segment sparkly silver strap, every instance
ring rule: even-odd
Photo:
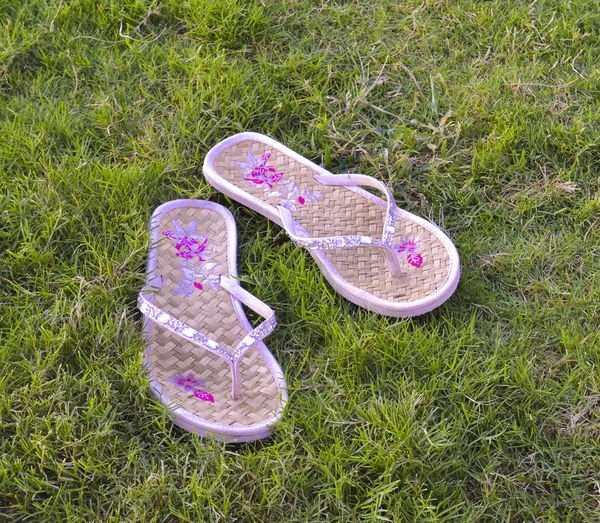
[[[138,309],[149,319],[160,324],[168,330],[226,359],[231,359],[231,354],[227,351],[218,343],[206,335],[194,329],[187,324],[175,318],[156,306],[146,298],[145,294],[151,292],[145,287],[138,296]]]
[[[239,361],[246,351],[258,341],[262,340],[273,331],[277,323],[274,311],[263,302],[243,289],[236,280],[221,275],[219,279],[220,286],[229,292],[233,299],[237,299],[265,318],[267,318],[243,338],[236,346],[232,352],[228,351],[219,343],[185,323],[175,318],[154,304],[146,297],[152,290],[150,286],[144,287],[138,296],[138,308],[147,318],[160,324],[166,329],[207,350],[226,360],[231,367],[233,374],[232,394],[234,399],[238,399],[241,395],[241,378],[239,370]]]

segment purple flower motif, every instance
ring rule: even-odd
[[[175,227],[175,231],[166,230],[161,233],[165,236],[177,240],[175,247],[179,252],[175,255],[188,260],[198,257],[198,260],[202,262],[210,259],[205,252],[208,245],[208,238],[196,233],[197,224],[195,220],[191,222],[187,229],[184,229],[177,221],[173,220]]]
[[[247,163],[239,162],[235,162],[236,166],[244,169],[243,179],[248,183],[251,183],[257,185],[261,185],[265,188],[272,189],[273,185],[281,180],[284,172],[277,172],[275,168],[266,166],[266,162],[270,159],[271,153],[264,153],[259,159],[255,158],[251,151],[247,151]]]
[[[183,388],[185,392],[194,391],[196,387],[200,387],[204,386],[204,380],[194,378],[193,374],[189,373],[186,377],[182,374],[176,374],[170,378],[169,378],[168,382],[175,384],[178,388]]]
[[[175,220],[172,220],[176,231],[168,230],[163,231],[162,235],[177,241],[175,247],[177,251],[175,255],[183,259],[180,264],[180,267],[183,277],[178,283],[178,288],[173,290],[174,294],[182,294],[188,299],[195,289],[201,290],[205,289],[207,284],[214,290],[219,286],[218,276],[209,273],[217,267],[217,263],[211,262],[200,265],[194,263],[196,258],[201,262],[206,262],[211,259],[214,248],[208,249],[209,240],[208,238],[196,233],[197,227],[196,221],[192,221],[186,229]],[[202,281],[195,281],[200,278]]]
[[[318,202],[322,195],[321,191],[314,192],[309,189],[302,189],[296,184],[285,179],[281,184],[281,190],[269,193],[268,198],[284,198],[278,203],[292,212],[296,211],[298,207],[304,205],[308,202]]]
[[[406,253],[407,262],[411,265],[415,267],[420,268],[423,262],[423,258],[419,251],[419,246],[416,240],[412,239],[410,240],[403,240],[397,247],[397,252],[400,254]]]
[[[213,395],[205,391],[199,389],[194,391],[194,396],[199,399],[212,403],[214,403],[214,399]]]
[[[414,240],[406,240],[399,244],[398,247],[397,252],[401,253],[406,252],[410,254],[416,253],[418,251],[418,247],[416,241]]]

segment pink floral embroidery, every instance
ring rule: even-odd
[[[279,204],[291,211],[296,211],[299,205],[305,205],[306,202],[318,202],[322,195],[322,191],[313,191],[309,189],[302,189],[296,184],[288,180],[281,181],[281,190],[272,192],[268,194],[268,198],[279,198],[283,196],[283,199],[280,200]]]
[[[214,403],[214,397],[209,393],[205,391],[198,389],[194,391],[194,396],[200,400],[209,402]]]
[[[183,388],[185,392],[189,392],[194,390],[198,386],[204,386],[204,380],[194,378],[193,374],[189,373],[186,377],[182,374],[176,374],[170,378],[169,378],[168,382],[175,384],[178,388]]]
[[[259,185],[266,191],[270,191],[276,183],[281,182],[281,188],[267,194],[267,198],[275,198],[278,200],[277,204],[285,207],[291,211],[296,211],[299,205],[304,205],[308,202],[318,202],[323,193],[319,191],[314,192],[309,189],[301,189],[294,183],[288,180],[282,180],[284,172],[277,172],[275,168],[265,165],[271,156],[270,152],[264,153],[259,159],[255,158],[251,151],[247,151],[247,163],[241,162],[234,162],[237,167],[244,169],[243,179],[249,184]]]
[[[423,259],[421,254],[410,254],[410,252],[407,256],[407,260],[409,264],[414,266],[418,268],[420,268],[423,262]]]
[[[415,267],[420,268],[423,262],[422,256],[419,252],[419,247],[415,239],[410,240],[405,240],[400,243],[397,248],[397,252],[401,254],[406,253],[407,262],[411,265]]]
[[[273,185],[281,180],[284,172],[277,172],[274,167],[267,166],[266,163],[269,159],[272,153],[264,153],[259,159],[255,158],[251,151],[247,151],[247,163],[239,162],[235,162],[235,165],[245,170],[243,178],[246,182],[257,185],[261,185],[265,188],[272,189]]]
[[[173,221],[176,229],[175,232],[169,230],[161,232],[165,236],[177,240],[175,247],[179,252],[175,255],[190,260],[197,256],[199,261],[205,261],[209,258],[203,256],[208,244],[208,239],[203,236],[195,233],[197,226],[196,221],[192,221],[186,230],[174,220]]]
[[[182,279],[178,282],[179,288],[173,291],[174,294],[183,294],[188,299],[195,289],[204,290],[206,283],[214,290],[219,286],[219,275],[211,274],[211,271],[218,265],[214,262],[204,263],[211,259],[211,255],[213,250],[208,250],[209,242],[208,238],[196,233],[197,227],[196,221],[192,221],[186,229],[175,220],[173,220],[175,231],[167,230],[162,232],[163,235],[176,241],[175,247],[177,250],[176,256],[184,259],[180,264],[180,269],[183,275]],[[201,264],[199,265],[193,262],[196,258]]]
[[[195,397],[204,401],[214,403],[214,398],[210,393],[195,387],[202,387],[206,384],[204,380],[195,378],[191,372],[187,376],[180,374],[176,374],[168,379],[169,382],[174,384],[179,388],[183,388],[185,392],[192,392]]]

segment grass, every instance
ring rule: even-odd
[[[0,519],[6,521],[465,521],[600,522],[600,336],[600,132],[600,16],[593,2],[583,0],[337,1],[181,0],[5,0],[0,6]],[[276,309],[280,325],[267,343],[285,369],[292,397],[285,418],[270,441],[230,447],[179,431],[151,397],[141,364],[143,345],[135,299],[144,277],[148,219],[155,206],[173,198],[208,198],[232,208],[239,225],[241,274],[247,288]],[[200,170],[205,152],[216,142],[242,129],[265,132],[335,172],[365,172],[391,184],[400,205],[441,225],[453,238],[461,255],[463,276],[456,294],[436,311],[414,319],[390,319],[362,310],[333,293],[306,252],[294,247],[280,230],[255,213],[230,202],[207,185]]]

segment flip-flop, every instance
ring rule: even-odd
[[[356,304],[384,315],[404,317],[422,314],[442,304],[456,290],[460,273],[459,256],[451,240],[434,224],[397,207],[390,189],[383,183],[369,176],[354,174],[334,175],[269,137],[256,133],[236,134],[214,146],[206,156],[203,169],[207,181],[221,192],[260,213],[284,228],[295,243],[307,248],[323,271],[326,279],[339,293]],[[363,186],[378,189],[387,199],[382,199],[361,188]]]
[[[147,346],[145,353],[145,366],[149,370],[152,392],[165,405],[169,407],[176,424],[189,431],[231,442],[251,441],[269,436],[274,423],[280,419],[287,399],[286,386],[281,367],[262,341],[275,327],[276,319],[272,309],[242,288],[236,278],[237,235],[234,218],[228,210],[216,203],[196,200],[178,200],[163,204],[154,211],[150,224],[152,241],[149,253],[147,282],[138,299],[138,306],[144,316],[144,333]],[[266,319],[253,330],[242,308],[242,303]]]

